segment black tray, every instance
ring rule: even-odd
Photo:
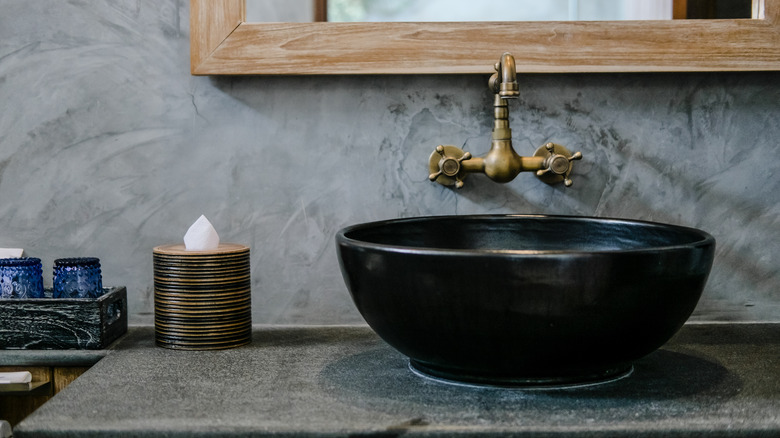
[[[28,349],[32,350],[51,349],[87,349],[91,350],[104,349],[127,331],[127,293],[125,286],[105,288],[104,294],[97,298],[56,299],[52,298],[28,299],[0,299],[0,349]]]

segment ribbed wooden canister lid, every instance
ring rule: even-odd
[[[207,257],[212,256],[216,257],[242,254],[249,251],[249,247],[244,245],[232,243],[220,243],[217,249],[211,250],[197,251],[187,250],[183,243],[156,246],[153,250],[154,254],[183,257]]]

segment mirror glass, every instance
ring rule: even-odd
[[[297,23],[310,22],[314,22],[314,11],[313,0],[246,0],[246,22],[293,22]]]
[[[672,0],[544,0],[492,0],[488,2],[479,1],[425,0],[394,0],[386,1],[364,0],[328,0],[328,21],[359,22],[363,21],[378,22],[411,21],[433,22],[438,21],[564,21],[591,20],[672,19]]]
[[[328,0],[247,0],[246,6],[247,22],[314,22],[317,4],[327,11],[327,21],[336,22],[433,22],[450,21],[457,22],[480,21],[602,21],[625,20],[666,20],[674,18],[751,18],[752,0],[546,0],[542,2],[535,0],[492,0],[488,2],[476,2],[468,0]]]

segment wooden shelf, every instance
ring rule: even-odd
[[[51,381],[36,381],[38,382],[0,384],[0,396],[17,395],[33,396],[40,395],[48,395],[51,391]]]

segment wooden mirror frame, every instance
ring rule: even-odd
[[[506,50],[514,54],[519,73],[599,72],[747,71],[780,70],[780,0],[754,0],[754,19],[639,21],[497,22],[473,22],[311,23],[245,23],[245,0],[190,0],[191,74],[196,75],[309,75],[332,74],[441,74],[490,73],[493,65]]]

